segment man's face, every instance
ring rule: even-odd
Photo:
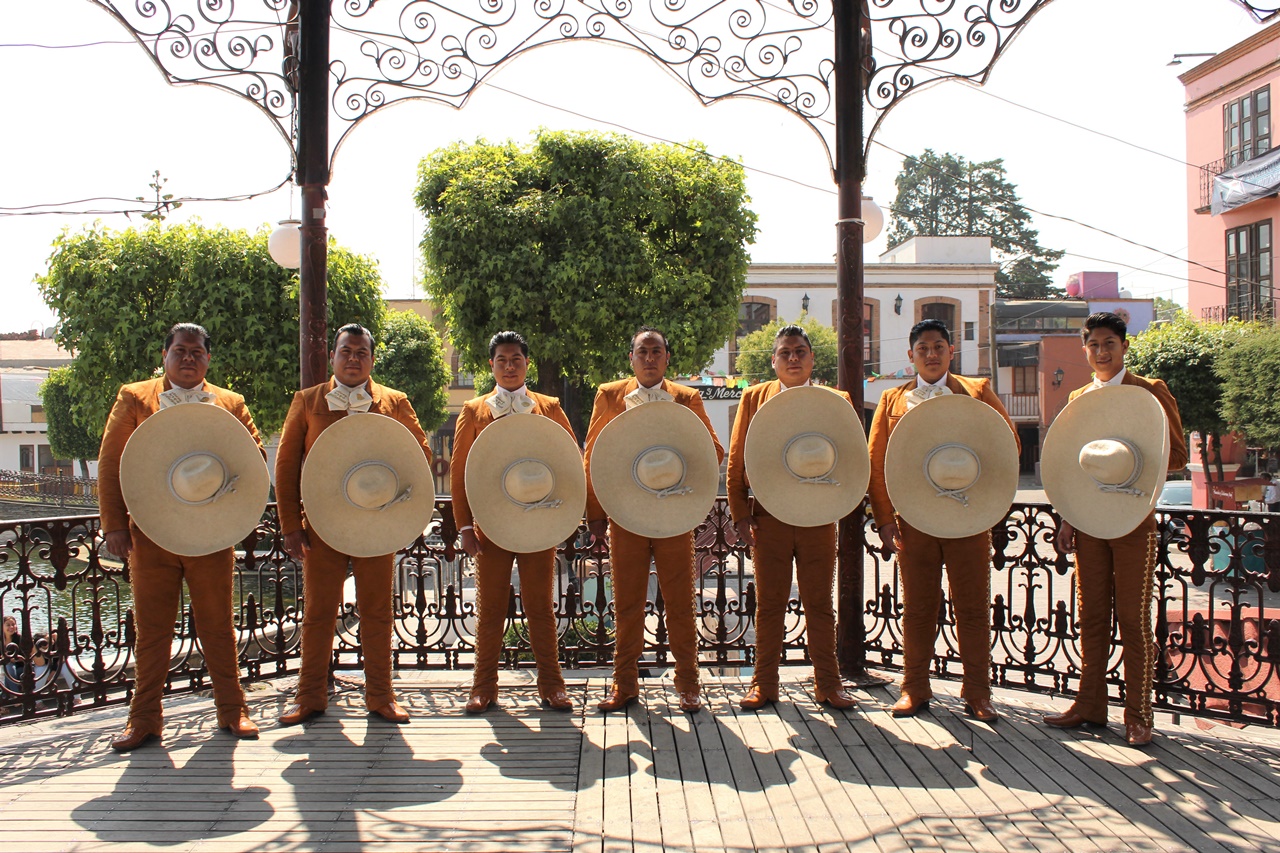
[[[374,365],[373,346],[368,336],[344,332],[338,338],[331,356],[334,377],[342,384],[352,387],[362,386],[368,381]]]
[[[814,365],[814,353],[804,337],[797,335],[780,337],[775,342],[772,363],[774,371],[785,387],[792,387],[805,384],[810,379]]]
[[[528,365],[528,361],[519,344],[499,344],[489,362],[497,386],[509,391],[515,391],[525,384]]]
[[[630,357],[630,361],[635,376],[640,384],[647,387],[652,387],[662,380],[669,364],[670,356],[662,336],[654,332],[644,332],[634,338]]]
[[[186,388],[197,388],[202,386],[210,363],[210,355],[204,344],[203,336],[188,332],[179,332],[163,353],[164,375],[171,385]]]
[[[1105,382],[1117,375],[1124,366],[1124,358],[1131,342],[1126,338],[1122,338],[1113,330],[1102,326],[1090,331],[1085,340],[1083,348],[1088,362],[1098,379]]]
[[[909,351],[909,358],[919,376],[927,383],[936,383],[948,372],[954,353],[954,348],[941,333],[935,330],[928,330],[923,332]]]

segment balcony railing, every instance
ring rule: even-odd
[[[1209,208],[1211,204],[1214,178],[1219,175],[1227,169],[1227,160],[1223,158],[1200,166],[1199,180],[1200,198],[1199,211]]]
[[[1201,316],[1203,320],[1214,322],[1224,322],[1230,319],[1237,319],[1249,322],[1272,322],[1276,319],[1274,302],[1270,299],[1254,301],[1248,300],[1242,300],[1222,305],[1215,305],[1202,307]]]
[[[1035,393],[1013,393],[1011,394],[999,394],[1001,401],[1011,418],[1038,421],[1040,414],[1040,404],[1039,395]]]
[[[0,474],[0,500],[21,501],[50,505],[77,507],[97,507],[97,480],[3,470]]]
[[[1161,515],[1155,632],[1159,653],[1154,677],[1157,709],[1280,726],[1280,583],[1280,515],[1190,510]],[[134,638],[127,570],[104,555],[96,515],[28,521],[0,522],[0,611],[18,618],[19,637],[2,651],[6,677],[0,693],[0,716],[6,721],[71,714],[77,709],[126,704],[132,687]],[[1060,520],[1046,504],[1016,504],[993,532],[992,614],[993,674],[997,685],[1050,693],[1070,693],[1078,687],[1080,654],[1073,567],[1051,547]],[[394,661],[398,669],[465,669],[472,665],[475,622],[473,565],[458,547],[448,500],[439,502],[439,517],[423,537],[397,554]],[[248,682],[297,673],[303,608],[301,568],[283,551],[274,508],[269,507],[260,526],[243,543],[236,562],[235,608],[242,677]],[[755,591],[748,551],[735,537],[723,499],[696,532],[698,610],[702,661],[712,667],[745,667],[753,664]],[[607,554],[584,530],[561,549],[556,586],[563,661],[567,668],[604,666],[612,661],[613,621]],[[862,608],[869,664],[890,670],[901,667],[902,590],[896,564],[869,548],[864,558],[865,599]],[[208,676],[184,605],[173,645],[167,691],[184,692],[208,688]],[[953,611],[944,601],[933,667],[938,676],[956,678],[961,674]],[[338,669],[360,668],[358,614],[351,605],[340,613],[334,659]],[[504,662],[511,667],[533,665],[518,594],[511,598]],[[670,663],[661,598],[648,605],[644,661],[660,667]],[[805,665],[805,626],[799,602],[792,602],[787,617],[785,662]],[[1112,700],[1120,697],[1119,647],[1110,656],[1109,689]],[[35,652],[46,659],[43,666],[27,665]],[[878,541],[867,519],[869,541]]]

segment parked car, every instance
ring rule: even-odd
[[[1192,483],[1188,480],[1166,480],[1157,502],[1157,511],[1164,510],[1180,510],[1192,508]],[[1166,516],[1159,526],[1162,536],[1166,541],[1176,536],[1184,535],[1186,531],[1186,523],[1180,519]]]

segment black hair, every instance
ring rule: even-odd
[[[508,330],[497,333],[493,335],[489,342],[488,349],[490,360],[494,357],[498,346],[502,345],[519,344],[523,355],[527,358],[529,353],[529,348],[526,339],[517,332]]]
[[[211,352],[211,337],[205,328],[195,323],[177,323],[171,327],[166,336],[163,349],[167,350],[179,334],[188,334],[201,337],[206,351]]]
[[[809,337],[806,331],[801,327],[794,324],[781,327],[775,334],[773,349],[776,352],[778,342],[781,338],[793,336],[802,337],[807,345],[812,349],[812,345]]]
[[[1094,312],[1086,318],[1081,330],[1082,341],[1087,341],[1089,334],[1094,330],[1100,328],[1108,329],[1114,332],[1123,340],[1127,338],[1127,324],[1120,316],[1112,312]]]
[[[659,336],[662,340],[668,356],[672,354],[672,349],[665,333],[655,327],[644,325],[636,330],[631,337],[629,352],[634,352],[634,345],[636,338],[647,333],[653,333]]]
[[[925,332],[932,331],[936,331],[945,339],[948,344],[952,343],[951,335],[946,325],[941,320],[935,319],[925,319],[915,324],[911,329],[909,335],[909,346],[914,347],[914,345]]]
[[[376,342],[372,333],[369,329],[358,323],[353,322],[341,326],[336,332],[333,341],[333,345],[332,349],[336,351],[338,341],[343,334],[347,334],[355,336],[363,336],[368,338],[371,350],[376,347]]]

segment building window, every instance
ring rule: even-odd
[[[1038,390],[1038,365],[1021,365],[1013,367],[1013,394],[1036,394]]]
[[[739,351],[739,343],[742,338],[759,330],[771,322],[776,305],[758,301],[743,301],[739,307],[739,325],[730,348],[728,362],[728,372],[731,376],[737,373],[736,361]]]
[[[35,445],[24,444],[19,446],[19,463],[20,471],[27,473],[35,473]]]
[[[1272,280],[1272,223],[1270,219],[1226,231],[1226,269],[1227,275],[1226,316],[1246,321],[1274,318]]]
[[[939,320],[952,332],[956,332],[956,325],[955,321],[956,309],[954,305],[938,302],[921,305],[920,314],[920,320]]]
[[[1223,105],[1224,151],[1225,168],[1229,169],[1240,163],[1270,151],[1269,86],[1265,86],[1239,99],[1227,103]]]
[[[451,370],[453,377],[452,388],[473,388],[475,384],[474,374],[463,370],[459,353],[455,351],[451,356]]]
[[[975,340],[975,322],[964,322],[964,341],[971,341]]]
[[[46,423],[46,418],[45,411],[43,405],[31,405],[30,423]]]

